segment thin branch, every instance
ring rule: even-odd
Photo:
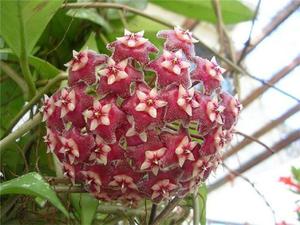
[[[177,205],[181,200],[180,198],[176,197],[174,197],[172,201],[169,202],[169,203],[164,209],[155,219],[151,225],[157,225],[161,224],[161,220],[162,222],[164,218],[169,215],[172,211]]]
[[[39,113],[34,116],[34,117],[23,124],[15,131],[11,133],[4,138],[0,141],[0,153],[11,143],[29,131],[33,128],[40,124],[42,117],[41,113]]]
[[[22,92],[26,95],[28,92],[28,87],[25,81],[12,69],[9,65],[2,61],[0,61],[0,67],[10,78],[16,82],[18,86],[22,89]]]
[[[32,106],[38,102],[44,94],[48,92],[56,83],[61,81],[65,79],[67,79],[67,74],[63,73],[60,74],[55,77],[55,78],[48,82],[48,84],[44,87],[27,103],[18,113],[11,121],[4,135],[5,136],[9,134],[9,133],[18,122],[25,114],[28,110],[32,108]]]
[[[199,199],[200,197],[198,193],[196,191],[193,195],[193,224],[195,225],[199,225],[200,223],[200,213],[199,215],[200,210],[200,206]]]
[[[98,212],[106,214],[118,214],[125,215],[123,214],[130,216],[144,216],[145,214],[144,210],[139,209],[135,209],[122,206],[112,205],[108,205],[102,204],[98,206],[97,211]]]
[[[151,225],[153,222],[156,216],[157,208],[157,204],[153,203],[151,209],[151,211],[148,224]]]
[[[128,28],[128,24],[125,16],[124,11],[125,10],[122,9],[118,10],[118,13],[119,15],[124,28]]]
[[[275,211],[271,205],[267,200],[265,196],[260,192],[254,183],[250,179],[235,171],[230,169],[224,162],[223,164],[224,168],[226,168],[231,174],[240,178],[249,184],[254,190],[262,199],[266,205],[270,210],[273,216],[274,224],[276,224],[276,216]]]
[[[174,25],[161,19],[154,17],[153,16],[143,12],[143,11],[133,8],[129,7],[126,5],[111,3],[94,2],[90,3],[67,3],[63,4],[62,8],[108,8],[123,9],[123,10],[131,12],[144,17],[161,24],[166,26],[173,29]],[[233,69],[242,74],[244,74],[255,80],[268,86],[271,87],[279,92],[300,103],[300,99],[273,85],[263,80],[262,79],[251,74],[249,72],[237,65],[229,59],[226,58],[219,54],[214,50],[211,48],[198,38],[197,39],[199,40],[199,44],[201,45],[218,58],[223,61],[227,64]]]
[[[256,6],[254,15],[252,19],[252,22],[248,38],[246,42],[245,43],[244,48],[243,48],[239,58],[237,62],[237,65],[241,65],[240,64],[243,59],[247,54],[248,47],[250,46],[251,42],[252,35],[254,28],[254,27],[257,17],[260,7],[261,3],[261,0],[259,0]]]
[[[286,120],[294,115],[298,112],[300,111],[300,105],[298,104],[293,107],[277,118],[273,120],[266,124],[258,130],[251,135],[252,137],[257,138],[258,138],[265,134],[276,127],[280,125]],[[242,141],[232,147],[222,155],[222,159],[224,160],[228,158],[244,148],[246,146],[252,142],[252,140],[245,138]]]
[[[259,144],[265,148],[272,153],[275,153],[274,150],[258,139],[250,135],[248,135],[240,131],[234,131],[234,133],[235,133],[246,138],[255,142]]]

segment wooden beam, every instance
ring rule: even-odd
[[[283,68],[272,77],[268,82],[268,83],[273,85],[279,81],[283,78],[288,74],[300,64],[300,55],[299,55],[288,65]],[[251,103],[259,96],[263,94],[265,92],[271,87],[267,85],[263,85],[259,87],[252,92],[241,102],[244,108],[248,106]]]
[[[245,56],[246,55],[252,51],[268,36],[282,23],[294,12],[298,9],[300,5],[300,1],[298,0],[293,0],[288,4],[273,17],[270,22],[267,26],[263,28],[261,34],[260,34],[251,40],[251,41],[245,52]],[[240,58],[242,51],[241,51],[237,53],[237,58]]]
[[[233,170],[235,174],[241,174],[249,170],[255,166],[256,166],[273,155],[273,153],[269,151],[263,151],[263,152],[254,157],[247,162],[241,165],[238,169],[234,170]],[[298,129],[287,136],[287,137],[280,141],[275,144],[272,148],[273,149],[275,153],[277,153],[282,150],[286,147],[290,145],[292,143],[300,139],[300,129]],[[222,178],[218,180],[214,183],[208,186],[208,191],[210,192],[215,190],[232,180],[232,174],[227,174],[229,175],[226,175]]]
[[[276,119],[270,122],[261,128],[253,134],[251,136],[255,138],[258,138],[265,134],[269,131],[273,129],[277,126],[284,122],[287,119],[295,114],[300,111],[300,105],[298,104],[287,111],[286,112]],[[249,140],[251,139],[244,138],[241,142],[234,146],[223,154],[222,159],[223,160],[225,160],[238,152],[253,141]]]

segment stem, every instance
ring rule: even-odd
[[[153,222],[156,216],[157,206],[154,202],[152,205],[149,221],[148,224],[151,225]]]
[[[28,96],[28,90],[26,82],[12,69],[9,65],[2,61],[0,61],[0,67],[11,79],[17,83],[17,84],[22,90],[26,97],[27,94]]]
[[[169,203],[163,211],[159,214],[151,225],[157,225],[161,224],[161,222],[170,212],[171,214],[171,212],[177,205],[181,199],[177,197],[176,197],[170,202]]]
[[[21,15],[21,9],[20,2],[18,2],[18,15],[20,23],[20,33],[21,49],[19,61],[20,61],[20,66],[26,82],[28,86],[29,92],[29,96],[25,96],[28,97],[30,100],[36,93],[36,88],[33,79],[32,75],[29,68],[27,52],[26,46],[25,33],[24,28],[23,19]]]
[[[124,215],[125,214],[129,216],[144,216],[145,214],[144,210],[138,209],[134,209],[126,207],[110,205],[99,205],[97,209],[97,213],[98,212],[106,214],[120,214]]]
[[[23,124],[15,131],[11,133],[3,139],[0,142],[0,153],[10,144],[30,130],[36,126],[39,125],[42,119],[42,115],[43,114],[39,113],[34,116],[34,117]]]
[[[34,104],[38,102],[43,95],[49,91],[52,86],[58,82],[63,80],[67,78],[67,76],[65,73],[61,73],[53,79],[44,87],[26,104],[12,120],[9,125],[6,132],[5,132],[4,136],[8,135],[9,133],[18,122],[24,115]]]
[[[193,224],[195,225],[199,225],[200,223],[200,214],[199,214],[200,212],[199,197],[198,193],[196,191],[193,195]]]

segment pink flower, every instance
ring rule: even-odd
[[[132,33],[127,30],[125,30],[124,35],[123,37],[119,37],[115,42],[111,43],[107,46],[108,48],[109,49],[113,51],[113,59],[116,61],[121,61],[130,57],[136,60],[142,64],[144,64],[148,63],[149,59],[149,55],[150,53],[154,53],[158,51],[158,49],[146,39],[142,37],[144,33],[143,31],[136,33]]]
[[[156,89],[153,89],[147,94],[139,90],[136,91],[136,94],[139,100],[139,102],[137,106],[136,105],[135,110],[139,112],[142,111],[147,112],[151,117],[156,118],[157,116],[157,109],[160,108],[161,108],[167,105],[167,102],[159,99],[159,97]]]
[[[157,37],[166,39],[165,45],[164,45],[167,50],[174,51],[181,49],[189,59],[195,56],[194,46],[193,43],[195,43],[199,41],[192,37],[192,33],[187,30],[183,30],[183,29],[179,27],[175,27],[174,30],[167,30],[159,31],[157,35]]]
[[[69,92],[68,93],[67,89],[62,89],[61,94],[59,100],[54,104],[57,106],[61,108],[61,118],[63,118],[67,113],[75,110],[76,104],[75,92],[76,91],[72,90]]]
[[[110,120],[109,115],[112,105],[111,107],[111,104],[100,105],[102,104],[98,101],[94,101],[93,106],[92,108],[85,111],[84,114],[85,118],[91,120],[90,126],[90,130],[92,131],[96,129],[99,125],[103,125],[108,126],[110,125]]]

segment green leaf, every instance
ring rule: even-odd
[[[2,137],[3,134],[8,127],[9,123],[21,109],[23,106],[25,102],[23,97],[23,93],[19,86],[12,80],[8,78],[7,78],[0,83],[0,97],[1,101],[0,106],[1,106],[0,115],[1,118],[0,123],[0,131],[1,129],[0,136]]]
[[[61,72],[60,71],[60,70],[48,62],[40,58],[30,55],[28,58],[29,64],[34,67],[42,79],[50,79],[54,77]],[[9,49],[1,49],[0,52],[0,58],[3,60],[19,61],[16,55]]]
[[[292,170],[293,177],[296,181],[300,183],[300,168],[292,167],[291,171]]]
[[[127,6],[141,10],[144,10],[146,7],[148,3],[148,1],[146,0],[115,0],[111,1],[111,2],[119,4],[127,5]],[[117,19],[118,20],[120,19],[120,15],[118,11],[120,11],[117,9],[108,9],[106,15],[108,19],[113,20]],[[135,15],[135,14],[128,12],[126,12],[126,17],[131,17]]]
[[[22,0],[11,0],[9,1],[1,1],[0,14],[1,14],[0,33],[10,48],[15,52],[17,56],[21,56],[21,46],[22,40],[21,41],[22,26],[24,29],[24,36],[25,48],[28,54],[32,51],[34,47],[46,26],[56,11],[62,4],[63,0],[48,1],[40,0],[20,1]]]
[[[95,41],[96,36],[95,32],[91,32],[91,33],[88,39],[85,44],[81,49],[82,50],[88,49],[87,48],[91,50],[98,51],[96,40]]]
[[[216,23],[216,17],[212,5],[211,0],[150,0],[150,2],[155,4],[163,8],[174,12],[182,15],[186,17],[198,20],[207,21],[212,23]],[[223,20],[225,24],[232,24],[252,19],[253,15],[253,11],[246,6],[238,0],[223,0],[220,1]]]
[[[205,225],[206,223],[206,209],[207,193],[207,188],[205,184],[204,184],[202,185],[201,185],[198,192],[199,196],[200,214],[200,221],[201,225]]]
[[[46,182],[44,180],[41,175],[35,172],[32,172],[17,178],[8,181],[0,184],[0,195],[13,194],[18,194],[31,195],[37,197],[43,198],[48,200],[66,216],[68,217],[69,216],[67,211],[57,196],[55,192],[51,189],[50,185]]]
[[[69,16],[77,18],[82,19],[88,20],[101,26],[108,32],[111,32],[112,30],[112,29],[108,22],[98,13],[96,9],[70,9],[66,14]]]
[[[99,202],[99,201],[92,197],[90,194],[86,193],[77,193],[71,195],[71,200],[72,204],[80,216],[81,224],[82,225],[88,225],[92,224],[94,218]]]

